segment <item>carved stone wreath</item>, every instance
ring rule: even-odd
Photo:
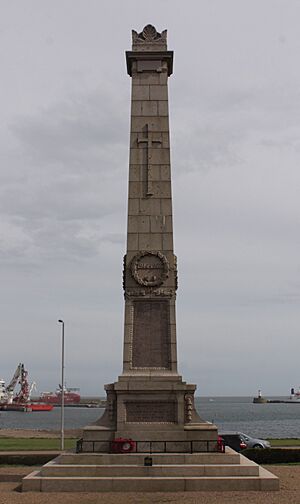
[[[169,263],[165,255],[158,251],[141,251],[135,255],[131,262],[131,272],[133,277],[138,284],[148,287],[157,286],[161,285],[169,276]]]

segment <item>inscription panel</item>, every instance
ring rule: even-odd
[[[170,351],[170,336],[169,313],[169,304],[168,300],[151,300],[147,301],[136,301],[132,304],[134,309],[133,324],[132,349],[132,368],[170,368],[170,362],[171,358]]]
[[[143,423],[177,423],[176,402],[150,401],[140,401],[138,402],[129,402],[125,403],[126,413],[126,422]]]

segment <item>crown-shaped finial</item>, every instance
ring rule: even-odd
[[[138,33],[134,30],[132,30],[132,41],[133,47],[138,46],[140,49],[145,48],[152,46],[152,48],[160,45],[159,49],[166,49],[167,41],[167,30],[163,30],[160,34],[153,25],[149,24],[143,28],[142,32]]]

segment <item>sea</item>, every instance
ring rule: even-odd
[[[219,431],[240,431],[254,437],[265,438],[300,438],[300,402],[296,404],[275,403],[259,404],[253,404],[253,397],[202,397],[195,399],[195,404],[200,417],[204,420],[212,422],[217,425]],[[0,411],[0,429],[33,429],[60,430],[61,409],[57,407],[49,412],[32,412],[28,413],[9,411]],[[65,412],[65,429],[79,429],[96,421],[104,412],[104,408],[86,408],[66,407]],[[273,400],[287,400],[283,397],[272,397]]]

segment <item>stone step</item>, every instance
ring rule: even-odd
[[[132,477],[184,477],[200,477],[204,476],[208,477],[219,476],[258,476],[259,472],[259,468],[256,464],[249,462],[249,464],[239,465],[196,465],[160,465],[147,467],[139,465],[109,465],[105,466],[89,465],[59,465],[47,464],[42,468],[41,473],[42,477],[55,477],[57,476],[66,478],[69,477],[125,477],[125,476]]]
[[[168,492],[201,491],[270,491],[279,489],[279,479],[261,467],[259,469],[259,476],[241,476],[221,477],[223,476],[213,477],[200,476],[194,477],[150,477],[119,477],[41,477],[39,472],[32,473],[23,479],[22,491],[65,492]]]
[[[131,464],[136,465],[144,465],[144,459],[147,455],[151,457],[154,465],[187,464],[195,465],[196,464],[206,465],[211,464],[240,464],[240,455],[226,446],[226,453],[198,453],[188,454],[184,453],[180,454],[176,453],[172,454],[162,453],[157,454],[141,453],[117,454],[102,453],[72,454],[68,453],[60,455],[56,461],[63,464],[98,465],[120,465],[124,464],[127,465]]]

